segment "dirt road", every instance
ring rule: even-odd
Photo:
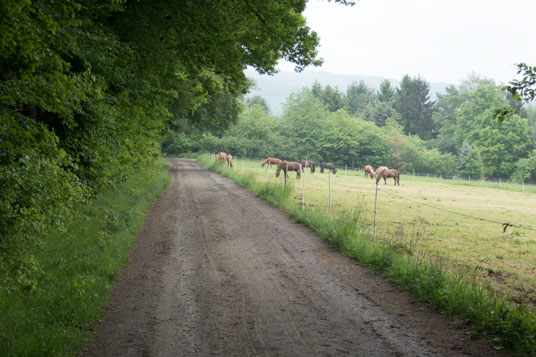
[[[485,341],[470,339],[470,332],[464,327],[457,326],[362,266],[338,253],[309,229],[292,221],[287,215],[224,178],[189,160],[172,158],[171,184],[150,210],[131,255],[131,263],[120,274],[102,324],[97,329],[98,336],[87,351],[88,356],[176,356],[209,355],[241,356],[247,355],[287,356],[316,355],[395,356],[457,356],[464,355],[487,356],[499,354]]]

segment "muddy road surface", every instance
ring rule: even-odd
[[[506,355],[492,349],[487,341],[470,339],[471,333],[466,327],[453,323],[361,265],[337,252],[309,229],[292,221],[288,215],[226,179],[188,159],[171,159],[171,184],[150,210],[132,252],[129,266],[120,273],[102,323],[97,328],[97,336],[84,353],[89,356],[202,356],[211,355],[234,356],[455,356],[468,355],[479,356]]]

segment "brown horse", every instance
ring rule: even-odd
[[[232,155],[228,154],[227,156],[226,154],[226,160],[230,168],[234,167],[233,166],[233,164]]]
[[[381,166],[377,168],[374,174],[375,178],[376,176],[377,178],[381,171],[383,171],[385,169],[389,169],[385,166]]]
[[[284,161],[278,165],[276,172],[276,177],[279,177],[281,170],[283,170],[286,178],[287,176],[288,178],[288,171],[296,171],[297,175],[296,179],[300,179],[301,178],[302,166],[297,162],[290,162]]]
[[[302,166],[302,170],[303,168],[304,172],[306,167],[310,168],[312,174],[313,173],[315,172],[315,164],[313,161],[309,160],[308,159],[306,163],[306,160],[299,160],[298,163],[300,163]]]
[[[224,152],[219,152],[216,157],[216,161],[226,161],[226,156],[228,155]]]
[[[277,158],[267,158],[261,163],[261,167],[263,167],[267,164],[276,165],[278,165],[282,163],[282,160],[281,160]]]
[[[386,184],[386,179],[390,177],[394,178],[394,184],[396,185],[400,185],[399,182],[399,173],[397,170],[393,169],[386,169],[388,168],[384,169],[377,175],[376,179],[376,183],[377,185],[382,177],[384,180],[384,184]]]
[[[366,165],[364,168],[365,178],[367,178],[370,174],[370,178],[373,179],[375,174],[373,167],[370,165]]]
[[[330,163],[328,163],[322,162],[324,163],[320,163],[320,173],[324,173],[324,169],[328,169],[328,170],[332,171],[333,174],[336,174],[337,171],[334,165]]]

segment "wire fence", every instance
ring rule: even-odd
[[[335,175],[330,171],[312,173],[310,169],[304,170],[300,181],[292,174],[287,181],[275,176],[275,166],[269,164],[261,167],[262,160],[250,160],[241,157],[232,168],[227,164],[228,169],[232,169],[242,174],[253,175],[260,184],[289,184],[293,186],[292,197],[304,210],[315,210],[319,213],[334,218],[353,212],[359,212],[355,219],[363,234],[375,242],[379,241],[394,245],[414,256],[448,261],[452,268],[478,275],[482,279],[491,279],[511,295],[524,299],[527,291],[536,291],[536,282],[533,278],[536,255],[536,188],[534,184],[524,183],[524,188],[501,179],[471,180],[452,176],[446,177],[441,175],[403,174],[400,186],[395,186],[390,182],[377,185],[375,180],[365,179],[362,168],[340,167]],[[441,185],[447,182],[453,186]],[[471,200],[478,201],[472,206]]]
[[[479,187],[490,187],[484,184],[491,183],[495,184],[492,188],[504,189],[508,186],[516,185],[520,187],[519,191],[524,192],[530,192],[529,187],[536,190],[536,185],[531,182],[511,183],[513,182],[499,178],[484,178],[472,181],[470,177],[464,178],[459,176],[453,175],[448,176],[417,173],[413,172],[404,174],[407,176],[411,175],[411,181],[414,182],[420,178],[425,178],[434,180],[459,181],[463,181],[472,182]],[[529,225],[518,224],[497,219],[491,219],[462,213],[458,211],[450,210],[424,202],[414,200],[388,189],[378,187],[378,191],[398,198],[416,204],[453,215],[462,216],[466,218],[477,220],[499,225],[503,228],[503,233],[509,227],[533,231],[536,231],[536,228]],[[241,158],[241,171],[243,175],[246,169],[261,169],[261,164],[263,160],[259,159],[255,160]],[[342,176],[346,176],[351,175],[356,176],[365,175],[361,168],[356,168],[345,166],[343,170],[342,168],[336,173]],[[332,215],[332,176],[331,171],[327,171],[328,206],[330,215]],[[354,189],[375,191],[375,188],[368,188],[358,187],[351,185],[333,182],[333,186],[344,187]],[[302,197],[302,207],[305,207],[305,198],[307,174],[305,169],[303,174]],[[269,171],[273,165],[270,164],[265,165],[266,175],[265,181],[269,183]],[[238,170],[238,166],[235,162],[234,171]],[[212,154],[213,159],[216,160],[216,154]],[[227,163],[230,169],[232,167]],[[246,160],[248,164],[246,168]]]
[[[469,185],[475,186],[502,189],[514,191],[536,193],[536,180],[522,180],[521,182],[513,181],[509,178],[493,177],[476,177],[468,175],[451,174],[449,175],[424,173],[412,171],[400,171],[401,176],[407,181],[417,182],[425,180],[440,180],[449,183]],[[345,165],[337,168],[337,175],[352,176],[359,176],[364,175],[363,167],[353,167]],[[251,163],[251,168],[255,168],[255,163],[258,162],[258,167],[260,167],[261,163],[264,159],[243,159],[241,160],[245,160]],[[215,154],[212,155],[215,159]]]

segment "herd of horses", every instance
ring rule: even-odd
[[[295,171],[297,174],[296,179],[300,179],[302,171],[306,168],[310,168],[311,173],[315,172],[316,167],[314,162],[310,160],[301,160],[297,162],[287,161],[276,158],[268,158],[262,161],[261,166],[262,168],[266,165],[277,165],[275,176],[279,177],[282,170],[287,178],[288,176],[288,171]],[[369,177],[373,180],[376,176],[376,185],[383,178],[385,185],[388,178],[393,178],[395,185],[400,185],[399,172],[394,169],[390,169],[385,166],[378,167],[375,171],[371,165],[364,166],[365,178]],[[223,152],[219,152],[216,157],[216,161],[224,161],[231,167],[233,167],[232,156]],[[323,162],[319,164],[321,174],[326,169],[334,174],[337,172],[336,166],[330,163]]]

